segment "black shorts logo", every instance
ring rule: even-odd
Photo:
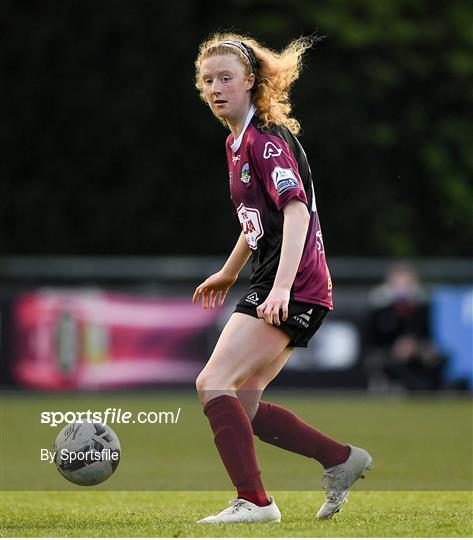
[[[254,305],[258,305],[259,299],[259,298],[256,292],[253,292],[246,297],[246,302],[250,303]]]
[[[310,319],[311,316],[313,311],[313,307],[305,313],[299,314],[294,315],[292,318],[302,326],[302,327],[307,328],[309,327]]]

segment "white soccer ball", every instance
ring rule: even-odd
[[[99,423],[83,422],[69,424],[61,430],[56,439],[54,447],[55,462],[60,473],[68,480],[75,484],[86,486],[96,485],[108,479],[117,468],[120,460],[121,446],[117,435],[109,426]]]

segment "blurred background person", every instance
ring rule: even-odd
[[[370,291],[369,299],[370,308],[368,317],[367,344],[368,351],[365,362],[365,367],[368,377],[368,388],[372,391],[379,391],[396,388],[411,390],[437,390],[443,387],[443,369],[447,361],[430,338],[430,307],[426,291],[420,284],[416,271],[407,264],[397,264],[390,269],[384,282]]]

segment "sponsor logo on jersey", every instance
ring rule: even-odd
[[[299,184],[295,174],[292,168],[282,168],[277,166],[273,170],[271,174],[272,179],[276,189],[279,195],[280,195],[289,189],[297,189],[299,186]]]
[[[295,314],[292,318],[302,326],[305,328],[308,328],[310,322],[310,318],[312,314],[313,310],[313,308],[311,308],[308,312],[296,315]]]
[[[259,298],[256,292],[252,292],[254,293],[250,293],[246,298],[246,302],[250,303],[254,305],[258,305],[259,299]]]
[[[245,207],[242,203],[237,209],[238,217],[245,237],[250,248],[254,250],[257,249],[257,242],[264,234],[264,232],[261,221],[260,213],[258,209],[250,208]]]
[[[276,146],[273,142],[269,141],[265,144],[263,155],[263,159],[268,159],[272,157],[277,157],[281,155],[282,151],[282,149],[277,146]]]
[[[239,154],[235,156],[232,156],[232,163],[234,164],[238,161],[240,160],[240,154]]]
[[[250,164],[246,163],[242,166],[241,172],[241,176],[240,178],[243,183],[247,184],[250,182],[251,178],[249,170],[249,165]]]

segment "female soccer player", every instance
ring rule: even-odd
[[[200,523],[279,522],[281,514],[273,498],[266,495],[255,455],[253,435],[268,443],[319,461],[325,469],[323,480],[327,498],[316,516],[321,519],[329,518],[340,509],[351,487],[371,466],[372,457],[363,449],[340,443],[319,432],[283,407],[260,400],[264,389],[283,367],[295,347],[306,347],[332,306],[332,284],[326,263],[310,168],[304,151],[297,138],[300,125],[290,114],[289,89],[300,73],[302,55],[311,44],[311,40],[299,39],[292,42],[279,54],[264,47],[253,39],[230,33],[213,35],[201,45],[196,62],[196,85],[202,98],[214,114],[230,131],[226,144],[231,197],[242,231],[232,252],[223,267],[196,288],[192,302],[201,301],[204,309],[222,306],[228,291],[251,255],[252,273],[249,290],[244,294],[224,329],[208,362],[197,378],[196,387],[211,427],[219,454],[237,491],[237,497],[226,510],[201,520]]]

